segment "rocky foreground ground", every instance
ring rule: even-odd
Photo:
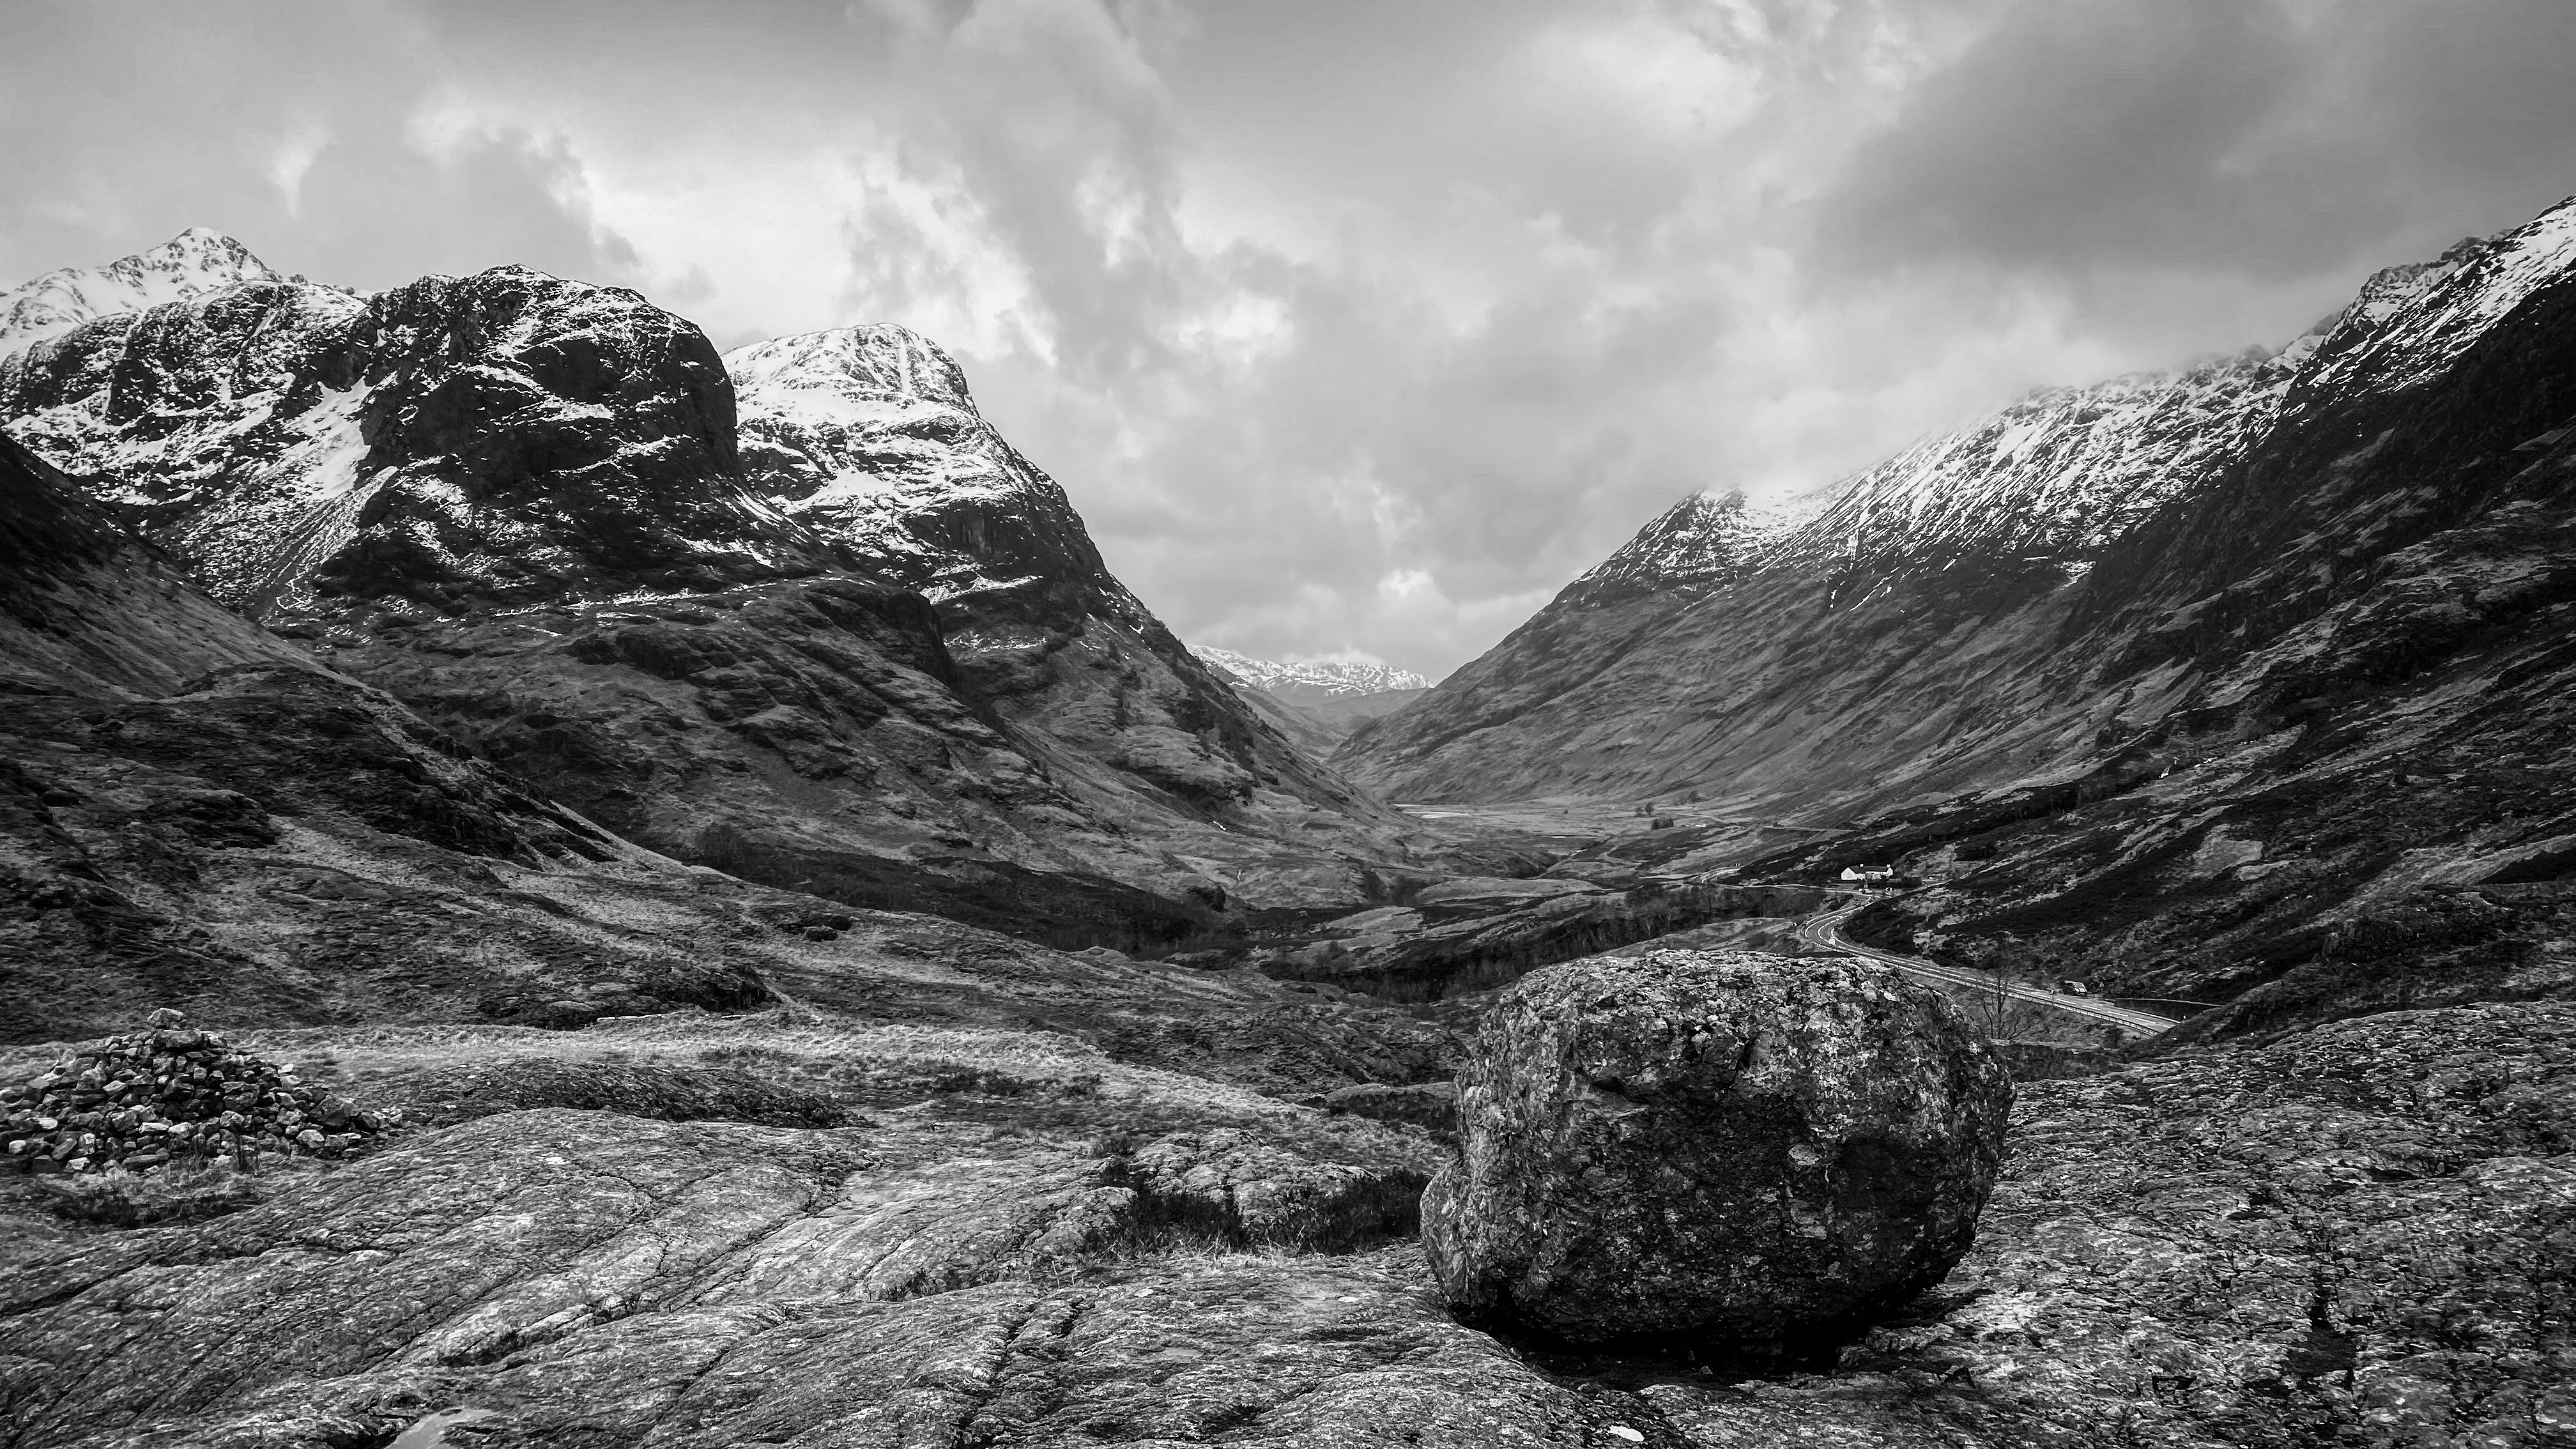
[[[479,1409],[446,1428],[449,1445],[1419,1444],[1423,1445],[2564,1444],[2576,1431],[2576,1007],[2514,1003],[2380,1015],[2306,1031],[2270,1046],[2022,1086],[2004,1167],[1975,1248],[1948,1280],[1830,1361],[1749,1378],[1709,1365],[1567,1355],[1462,1328],[1444,1308],[1413,1237],[1412,1197],[1449,1149],[1425,1129],[1340,1118],[1176,1071],[1122,1064],[1075,1039],[1034,1031],[837,1026],[822,1017],[669,1017],[463,1039],[384,1031],[322,1055],[365,1068],[369,1106],[430,1123],[356,1163],[304,1166],[260,1205],[194,1225],[87,1231],[12,1219],[0,1297],[0,1445],[380,1445],[436,1412]],[[314,1056],[319,1036],[271,1036],[272,1051]]]

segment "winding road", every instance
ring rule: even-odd
[[[1991,973],[1947,966],[1854,942],[1841,933],[1842,924],[1871,902],[1866,898],[1854,904],[1808,917],[1798,925],[1801,940],[1818,948],[1868,958],[1925,980],[1993,992],[1999,985],[2006,998],[2117,1026],[2125,1031],[2152,1036],[2176,1025],[2176,1018],[2091,999],[1999,982]]]

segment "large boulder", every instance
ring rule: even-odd
[[[1463,1315],[1582,1343],[1671,1334],[1758,1351],[1848,1331],[1940,1280],[1967,1250],[1998,1167],[2012,1090],[2007,1071],[1938,993],[1865,961],[1666,951],[1635,958],[1591,958],[1538,971],[1503,993],[1484,1019],[1459,1079],[1460,1154],[1430,1185],[1423,1202],[1425,1247],[1447,1295]]]

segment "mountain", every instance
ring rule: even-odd
[[[1040,606],[1075,598],[1142,628],[1143,605],[1108,573],[1062,488],[1018,453],[979,414],[959,366],[934,344],[902,327],[880,325],[839,329],[749,345],[724,358],[736,392],[746,472],[765,499],[865,558],[872,571],[941,603],[975,594],[983,611],[1004,610],[1003,597],[1024,594]]]
[[[16,351],[104,316],[143,310],[161,303],[187,299],[243,282],[285,280],[236,241],[203,228],[192,228],[160,246],[94,269],[64,267],[0,294],[0,355]]]
[[[1107,572],[1065,495],[981,421],[953,361],[900,328],[854,328],[718,355],[697,327],[632,293],[508,267],[357,296],[243,264],[243,280],[85,322],[0,360],[0,424],[171,553],[213,595],[398,698],[513,777],[655,851],[858,904],[913,908],[1069,940],[1154,943],[1207,930],[1237,905],[1367,903],[1450,848],[1325,770],[1263,723]],[[149,274],[146,255],[104,273]]]
[[[1280,741],[1261,710],[1248,710],[1106,567],[1063,489],[1004,440],[977,411],[959,367],[935,345],[904,328],[875,325],[788,338],[740,349],[726,359],[737,386],[746,471],[755,488],[787,516],[859,557],[871,574],[931,599],[960,672],[1024,740],[1045,741],[1050,769],[1093,776],[1098,789],[1126,788],[1098,763],[1210,808],[1278,809],[1262,797],[1281,794],[1380,826],[1393,823],[1385,810]],[[1368,844],[1311,808],[1292,827],[1310,844],[1338,833],[1351,849]],[[1196,850],[1235,853],[1211,841]]]
[[[1689,595],[1742,574],[1789,526],[1790,513],[1753,509],[1740,491],[1698,493],[1685,498],[1647,526],[1618,551],[1570,584],[1550,607],[1573,611],[1598,609],[1633,599]]]
[[[2576,203],[2520,227],[2372,277],[2349,307],[2292,344],[2164,375],[2047,391],[1842,482],[1775,527],[1693,498],[1404,713],[1358,731],[1333,758],[1356,778],[1404,800],[1700,795],[1714,817],[1857,830],[1825,846],[1748,863],[1744,869],[1791,872],[1894,858],[1942,882],[1881,924],[1925,947],[2183,1001],[2253,1000],[2226,1030],[2270,1029],[2379,1000],[2570,991],[2560,924],[2576,805],[2564,784],[2576,661],[2562,643],[2576,592],[2568,441],[2576,435]],[[2447,961],[2401,987],[2369,941],[2449,940]]]
[[[1484,656],[1454,674],[1402,718],[1356,737],[1337,757],[1356,776],[1406,798],[1504,800],[1559,792],[1615,798],[1698,787],[1802,804],[1903,798],[1891,769],[1960,779],[2039,763],[2017,710],[1987,711],[1957,683],[1993,672],[1964,662],[1991,653],[2001,631],[2032,625],[2053,595],[2072,601],[2084,576],[2160,511],[2227,486],[2261,445],[2331,394],[2359,390],[2356,357],[2402,355],[2424,365],[2467,344],[2485,318],[2550,274],[2563,207],[2517,234],[2459,244],[2434,263],[2387,268],[2371,278],[2353,304],[2276,353],[2260,349],[2180,371],[2046,390],[1776,511],[1752,511],[1737,494],[1687,497]],[[1999,731],[1982,743],[1963,724],[1991,713]],[[1948,634],[1961,620],[1979,620],[1973,649]]]
[[[1287,736],[1317,757],[1328,756],[1354,729],[1402,708],[1428,690],[1430,681],[1422,675],[1381,665],[1340,661],[1287,664],[1258,659],[1210,646],[1193,646],[1194,653],[1237,687]]]
[[[1331,660],[1291,663],[1268,661],[1209,646],[1193,646],[1193,653],[1206,662],[1222,668],[1237,680],[1285,698],[1298,698],[1301,693],[1311,696],[1356,696],[1429,689],[1431,681],[1423,675],[1379,664]]]
[[[2214,481],[2276,412],[2312,340],[2273,358],[2258,352],[2180,372],[2046,390],[1956,432],[1933,438],[1787,509],[1755,510],[1737,493],[1689,496],[1405,715],[1345,747],[1340,763],[1401,799],[1509,799],[1561,792],[1616,797],[1701,788],[1802,796],[1877,787],[1892,754],[1885,742],[1910,711],[1886,707],[1890,685],[1924,691],[1919,714],[1938,716],[1954,663],[1928,631],[2078,579],[2109,544],[2164,501]],[[1897,673],[1846,674],[1851,662],[1882,654]],[[1865,680],[1861,692],[1837,693],[1837,681]],[[1944,720],[1923,741],[1954,738]],[[1930,606],[1886,602],[1900,590]]]

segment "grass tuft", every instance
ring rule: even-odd
[[[246,1172],[220,1161],[203,1167],[177,1164],[146,1174],[120,1170],[27,1179],[37,1204],[62,1221],[97,1227],[122,1228],[206,1220],[255,1206],[271,1197],[298,1174],[286,1172]]]

